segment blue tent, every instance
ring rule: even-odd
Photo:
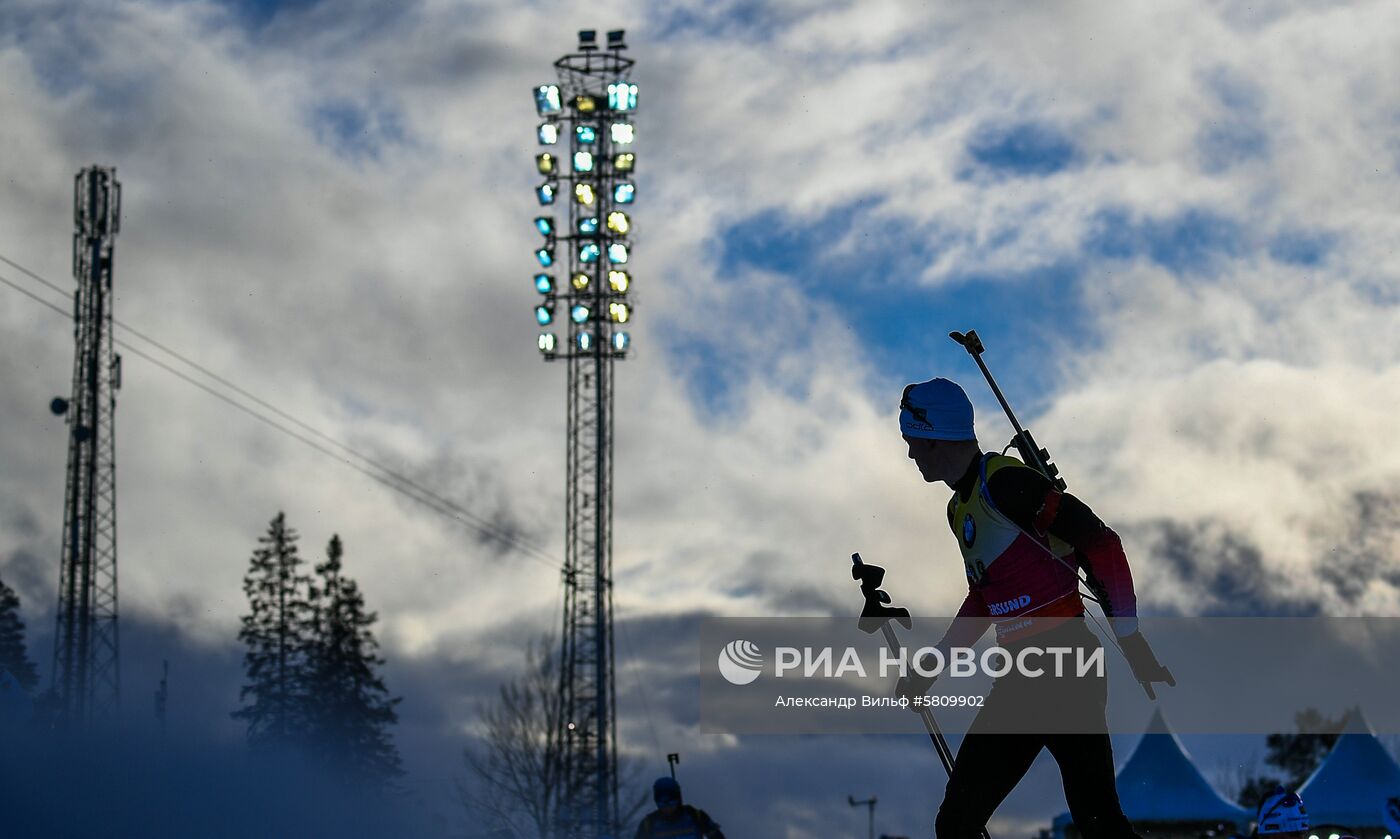
[[[1400,794],[1400,767],[1379,741],[1361,712],[1357,709],[1349,717],[1344,731],[1324,761],[1299,790],[1314,826],[1335,825],[1358,830],[1373,829],[1378,832],[1390,832],[1384,828],[1384,810],[1387,799]]]
[[[1117,788],[1124,813],[1135,826],[1150,825],[1159,826],[1155,833],[1171,833],[1170,826],[1211,826],[1227,823],[1242,829],[1247,827],[1251,814],[1220,796],[1193,764],[1183,746],[1158,708],[1146,732],[1129,758],[1117,774]],[[1052,831],[1057,836],[1064,836],[1072,822],[1067,812],[1054,819]],[[1184,830],[1194,835],[1195,830]]]

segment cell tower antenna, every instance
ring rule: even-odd
[[[79,172],[75,180],[75,230],[73,242],[75,353],[71,397],[53,399],[50,410],[65,417],[69,432],[62,548],[52,678],[61,721],[71,726],[118,708],[120,675],[118,622],[117,541],[114,425],[115,395],[121,384],[121,358],[113,351],[113,261],[115,237],[119,230],[121,189],[113,167],[91,166]]]

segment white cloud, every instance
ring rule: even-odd
[[[872,195],[881,203],[832,235],[838,254],[891,220],[948,242],[921,278],[873,278],[932,287],[958,277],[1018,275],[1066,261],[1083,267],[1079,304],[1090,330],[1041,361],[1051,389],[1033,425],[1083,497],[1129,533],[1163,520],[1250,540],[1287,593],[1315,589],[1329,611],[1391,612],[1397,590],[1378,582],[1348,600],[1326,575],[1330,545],[1354,540],[1357,494],[1394,498],[1400,461],[1388,444],[1400,390],[1395,296],[1400,94],[1393,85],[1398,14],[1386,4],[1205,9],[1196,4],[917,9],[898,3],[777,7],[747,26],[736,10],[615,3],[598,8],[417,4],[392,15],[340,4],[285,15],[254,31],[214,5],[127,2],[118,6],[13,4],[0,17],[1,252],[67,283],[71,175],[89,162],[115,163],[127,191],[117,252],[118,316],[313,424],[561,555],[564,368],[535,358],[529,321],[533,115],[527,95],[579,27],[627,21],[639,72],[636,353],[618,369],[617,598],[626,611],[752,613],[853,603],[844,563],[853,549],[889,566],[896,596],[918,611],[953,609],[964,585],[937,491],[920,484],[893,429],[893,399],[841,312],[812,292],[851,277],[786,277],[718,261],[725,229],[765,209],[801,224]],[[445,521],[133,358],[118,409],[123,609],[184,616],[190,634],[228,640],[243,605],[238,583],[257,535],[279,508],[302,533],[308,559],[339,531],[392,656],[465,651],[504,624],[527,632],[556,623],[558,573]],[[0,555],[43,549],[56,561],[65,432],[46,402],[67,388],[72,349],[62,320],[1,289],[5,437],[0,438],[0,521],[38,520],[45,536],[0,529]],[[1177,276],[1140,253],[1109,260],[1083,247],[1106,209],[1136,225],[1198,209],[1238,225],[1238,249],[1200,274]],[[1057,129],[1074,145],[1074,163],[1046,177],[961,177],[976,131],[1025,122]],[[1197,584],[1147,560],[1145,535],[1132,541],[1148,606],[1191,608]],[[1201,138],[1237,116],[1266,139],[1261,150],[1223,167],[1202,159]],[[372,131],[364,155],[327,141],[326,106],[358,111]],[[1282,265],[1266,256],[1270,240],[1320,232],[1332,238],[1314,265]],[[732,380],[722,411],[695,404],[696,377]],[[723,349],[716,364],[665,330],[675,325]],[[1221,77],[1250,103],[1223,102]]]

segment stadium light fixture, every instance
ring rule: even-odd
[[[559,86],[551,84],[549,85],[542,85],[535,88],[535,100],[538,114],[543,117],[558,114],[562,111]]]
[[[637,103],[637,95],[638,89],[636,84],[624,81],[609,84],[608,88],[609,106],[613,111],[624,112],[635,110]]]
[[[638,85],[629,78],[633,61],[625,55],[625,31],[581,29],[578,33],[578,50],[556,62],[560,81],[535,87],[536,120],[536,199],[541,208],[533,223],[544,241],[536,241],[534,280],[537,323],[553,332],[539,332],[539,351],[546,356],[570,359],[571,377],[575,360],[585,356],[595,361],[621,355],[630,345],[630,336],[623,326],[632,320],[630,260],[633,228],[631,206],[635,199],[634,113],[638,103]],[[554,205],[569,209],[562,218]],[[572,192],[573,202],[560,199]]]

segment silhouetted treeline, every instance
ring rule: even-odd
[[[16,592],[0,580],[0,670],[8,671],[26,691],[32,693],[39,682],[37,669],[28,656],[25,637],[25,626],[20,611],[20,601]]]
[[[254,746],[308,751],[347,773],[368,781],[389,781],[404,774],[389,728],[397,722],[396,703],[377,671],[384,662],[371,628],[378,616],[367,611],[356,582],[343,573],[343,545],[337,535],[328,544],[326,561],[314,567],[314,575],[306,573],[297,543],[299,537],[279,511],[253,552],[243,586],[249,605],[238,637],[246,646],[244,661],[246,682],[239,695],[243,705],[231,715],[247,724],[247,740]]]

